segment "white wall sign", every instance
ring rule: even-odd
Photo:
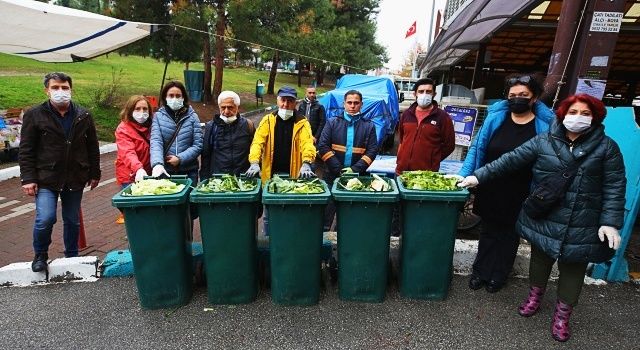
[[[595,67],[605,67],[607,66],[609,57],[607,56],[595,56],[591,58],[591,62],[590,66]]]
[[[619,32],[623,17],[623,13],[619,12],[594,12],[590,28],[590,31],[595,32]]]

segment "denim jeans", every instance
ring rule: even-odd
[[[39,188],[35,198],[36,208],[36,214],[33,232],[33,246],[35,253],[47,253],[50,244],[53,226],[57,220],[56,214],[58,197],[60,197],[61,203],[63,223],[63,237],[65,248],[65,257],[73,257],[78,255],[78,242],[80,225],[79,218],[79,211],[83,192],[82,190],[72,191],[65,190],[60,192],[47,189]]]

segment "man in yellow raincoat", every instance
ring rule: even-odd
[[[255,176],[260,174],[263,184],[276,173],[286,173],[293,178],[298,177],[306,178],[315,176],[311,168],[311,164],[315,160],[316,152],[309,122],[304,115],[298,113],[295,109],[297,94],[296,90],[288,86],[284,86],[279,89],[277,98],[278,110],[264,116],[256,130],[250,149],[249,158],[250,166],[246,173],[247,176]]]

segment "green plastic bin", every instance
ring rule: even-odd
[[[470,195],[466,189],[455,191],[431,191],[409,190],[404,187],[401,180],[396,178],[401,200],[401,217],[403,228],[401,240],[401,262],[400,291],[401,295],[408,298],[442,300],[446,298],[452,276],[452,264],[458,218],[461,210]]]
[[[255,300],[258,290],[257,257],[256,235],[257,223],[257,208],[260,199],[261,181],[256,179],[256,187],[253,191],[226,193],[203,193],[193,190],[189,201],[197,206],[200,217],[201,236],[204,250],[204,264],[207,282],[208,299],[211,304],[238,304],[249,303]]]
[[[389,248],[392,223],[393,208],[399,197],[398,191],[394,181],[384,178],[390,186],[390,191],[380,192],[349,191],[344,189],[338,183],[344,184],[354,176],[344,176],[334,182],[332,189],[333,197],[336,203],[337,213],[338,277],[339,295],[340,299],[351,301],[378,302],[384,301],[388,277]],[[370,181],[374,177],[357,177],[364,181]]]
[[[325,192],[318,194],[279,194],[269,193],[265,187],[261,198],[268,211],[270,232],[270,257],[272,301],[277,304],[286,305],[310,305],[318,303],[321,278],[321,254],[324,212],[325,207],[331,195],[325,182],[321,181]],[[266,183],[267,187],[271,180]]]
[[[123,193],[131,193],[130,185],[118,193],[112,198],[112,205],[124,211],[125,225],[131,253],[139,298],[142,307],[150,309],[165,308],[187,305],[192,295],[193,274],[191,244],[192,238],[188,196],[190,190],[191,180],[185,177],[181,178],[172,177],[172,181],[186,186],[178,194],[145,196],[123,196]]]

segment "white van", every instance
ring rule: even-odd
[[[406,77],[394,76],[393,79],[395,85],[398,92],[400,104],[400,112],[402,112],[415,102],[415,97],[413,93],[414,84],[420,79],[418,78],[412,78]]]

